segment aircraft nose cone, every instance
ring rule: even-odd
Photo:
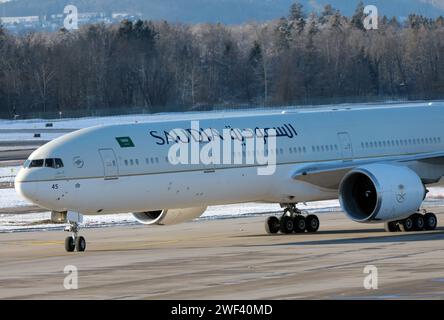
[[[15,179],[15,189],[18,194],[25,199],[29,201],[34,202],[35,197],[36,193],[36,187],[35,183],[27,181],[27,174],[25,171],[25,169],[21,169],[17,175]]]

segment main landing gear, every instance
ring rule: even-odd
[[[385,230],[388,232],[396,232],[401,231],[406,232],[417,231],[421,231],[425,230],[428,231],[435,230],[437,226],[438,221],[436,215],[433,213],[424,211],[423,213],[418,212],[412,215],[405,219],[398,221],[389,222],[385,224]]]
[[[73,234],[65,239],[65,250],[68,252],[72,252],[76,250],[79,252],[84,252],[86,249],[86,241],[84,237],[78,235],[80,228],[79,223],[81,223],[83,219],[83,217],[79,214],[70,217],[69,214],[68,215],[68,222],[69,224],[65,229],[66,232],[70,232]],[[73,219],[71,221],[69,218]]]
[[[315,215],[308,215],[304,216],[302,211],[296,208],[296,204],[286,204],[280,206],[285,207],[283,215],[279,218],[274,216],[267,218],[265,224],[265,228],[268,234],[276,234],[280,232],[284,234],[298,233],[302,233],[306,232],[313,233],[318,231],[320,224],[318,217]]]

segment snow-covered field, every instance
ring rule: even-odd
[[[64,134],[62,133],[41,133],[39,138],[35,138],[33,134],[34,133],[1,133],[0,136],[0,141],[37,141],[35,142],[42,141],[49,141],[54,139]]]
[[[77,129],[100,125],[109,125],[142,122],[164,121],[189,120],[207,118],[219,118],[227,116],[231,117],[236,116],[245,115],[245,111],[232,111],[228,111],[200,112],[174,113],[146,114],[125,115],[121,116],[95,117],[91,117],[68,119],[59,119],[47,120],[43,119],[21,120],[4,120],[0,119],[0,129]],[[269,110],[250,110],[258,114],[265,114],[280,113],[280,110],[271,109]],[[48,123],[52,123],[54,127],[50,128],[44,127]]]
[[[15,166],[13,167],[0,167],[0,183],[8,183],[13,182],[13,178],[18,172],[20,168],[19,166]],[[1,201],[0,203],[0,208],[1,206]]]
[[[154,114],[156,115],[146,114],[100,117],[90,117],[75,119],[60,119],[46,120],[42,119],[22,120],[0,120],[0,129],[16,130],[25,129],[33,129],[37,131],[40,129],[55,129],[80,129],[95,126],[143,122],[164,121],[187,120],[200,119],[204,116],[210,118],[220,118],[226,116],[233,116],[245,114],[245,112],[237,111],[219,111],[203,113],[197,112]],[[52,140],[64,134],[56,132],[50,133],[42,132],[40,138],[34,138],[33,133],[14,132],[10,133],[0,133],[0,141],[31,141]],[[257,110],[257,114],[266,113],[278,113],[281,111],[275,110]],[[50,128],[44,127],[48,123],[52,123],[54,127]]]
[[[50,223],[50,212],[44,212],[42,213],[20,214],[0,214],[0,232],[34,231],[37,230],[62,229],[64,225]],[[247,204],[242,204],[219,206],[209,207],[200,219],[212,219],[235,218],[262,215],[282,212],[278,204],[245,203]],[[133,225],[139,224],[131,214],[119,214],[121,215],[84,216],[84,227],[88,228]],[[323,213],[339,209],[339,205],[338,201],[326,201],[317,203],[311,203],[304,205],[300,205],[299,208],[312,212]],[[26,202],[16,199],[15,205],[26,205]],[[14,202],[9,200],[7,203],[8,207]],[[0,196],[0,202],[3,200]],[[10,192],[7,193],[11,196]]]

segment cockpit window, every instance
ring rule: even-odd
[[[56,158],[55,161],[55,168],[60,168],[64,167],[62,160],[60,158]]]
[[[54,168],[58,169],[63,167],[63,161],[59,158],[49,158],[47,159],[43,159],[29,160],[25,161],[24,166],[24,168],[34,168],[41,167]]]
[[[47,167],[54,168],[55,167],[54,160],[55,159],[45,159],[45,167]]]
[[[29,166],[29,168],[43,167],[44,161],[43,159],[38,159],[36,160],[32,160]]]

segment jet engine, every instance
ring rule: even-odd
[[[133,213],[133,216],[141,223],[145,225],[172,225],[181,223],[195,219],[201,216],[205,211],[207,207],[198,207],[196,208],[174,209],[169,209],[154,211],[143,212]]]
[[[339,192],[339,196],[342,208],[353,221],[364,223],[372,223],[400,220],[409,216],[416,212],[420,207],[426,195],[426,190],[419,176],[413,171],[407,167],[387,164],[371,164],[355,168],[344,177],[340,185]]]

